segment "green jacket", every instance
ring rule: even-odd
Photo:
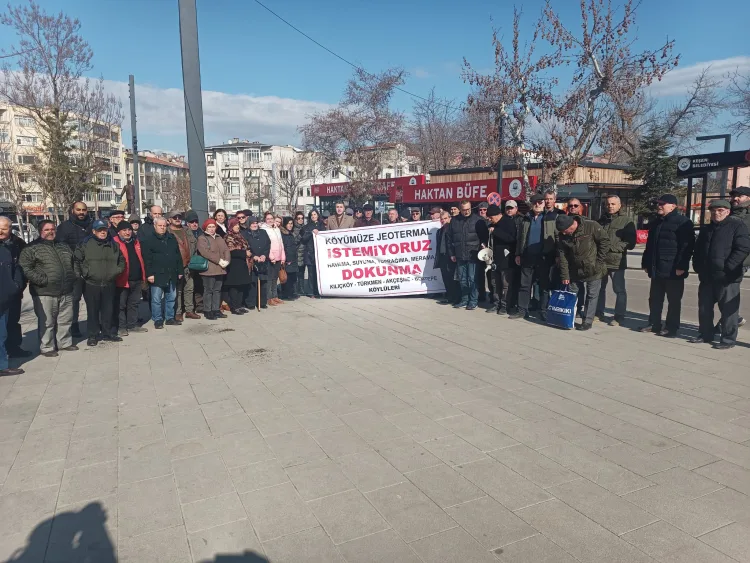
[[[146,278],[153,276],[155,280],[151,284],[158,287],[166,288],[172,283],[176,286],[179,280],[179,276],[184,273],[183,261],[175,234],[168,232],[163,235],[154,234],[141,241],[141,250],[146,272]]]
[[[731,212],[731,216],[740,219],[750,231],[750,203],[740,206],[733,207]],[[750,268],[750,255],[746,257],[743,263],[743,268]]]
[[[125,260],[117,244],[109,236],[103,241],[91,236],[80,243],[73,253],[74,269],[77,277],[82,279],[88,284],[93,285],[104,286],[114,283],[115,279],[125,268]]]
[[[609,250],[606,259],[607,268],[611,270],[627,269],[627,251],[634,249],[636,242],[636,227],[633,221],[619,210],[615,215],[603,214],[598,221],[604,230],[610,241]]]
[[[573,234],[569,235],[560,234],[558,241],[558,254],[560,261],[561,279],[577,282],[587,282],[602,278],[606,275],[608,270],[606,262],[610,246],[610,239],[599,224],[591,220],[585,219],[579,216],[573,216],[579,226]]]
[[[548,255],[555,252],[558,236],[558,232],[555,225],[556,213],[545,213],[542,219],[542,255]],[[527,245],[527,241],[531,223],[531,211],[522,217],[519,228],[516,246],[516,256],[520,256],[523,258]]]
[[[47,241],[40,238],[29,244],[20,254],[19,262],[26,278],[30,283],[30,292],[35,295],[44,296],[53,296],[58,297],[72,293],[76,277],[73,265],[73,253],[68,244],[52,241]]]

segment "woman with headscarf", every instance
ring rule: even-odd
[[[226,211],[222,209],[218,209],[213,213],[213,218],[216,223],[216,234],[222,238],[226,236],[228,230],[226,225],[227,215]]]
[[[243,306],[248,295],[251,279],[248,262],[251,257],[247,241],[240,232],[240,223],[238,218],[231,218],[228,224],[229,231],[224,238],[230,253],[230,263],[223,283],[228,292],[229,305],[232,314],[239,315],[249,312]]]
[[[317,286],[317,275],[314,242],[314,235],[321,231],[325,231],[326,227],[318,212],[313,209],[308,216],[308,221],[301,231],[300,243],[304,245],[304,268],[307,272],[308,282],[309,286],[308,293],[312,298],[321,298]],[[297,274],[304,277],[304,271]]]
[[[208,260],[208,268],[200,274],[203,280],[204,294],[203,292],[204,314],[207,319],[212,320],[227,317],[220,311],[221,301],[221,292],[223,277],[226,273],[225,268],[230,264],[230,253],[225,241],[217,233],[217,222],[213,219],[208,219],[202,224],[203,234],[198,237],[196,252]]]
[[[285,268],[287,275],[287,279],[286,283],[282,284],[282,295],[285,300],[293,300],[297,298],[295,291],[298,272],[297,257],[297,241],[294,232],[294,221],[292,217],[288,216],[283,218],[280,230],[284,247],[285,257]]]
[[[271,246],[268,258],[268,305],[279,305],[284,303],[278,296],[278,282],[279,272],[286,259],[280,228],[276,227],[274,214],[267,210],[264,216],[264,224],[260,226],[268,236],[271,242]]]

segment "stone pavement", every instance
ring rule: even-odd
[[[379,562],[638,563],[642,562],[709,563],[750,561],[750,349],[745,343],[728,352],[598,324],[589,333],[566,332],[481,312],[456,311],[422,298],[302,301],[271,310],[212,323],[204,320],[127,337],[124,342],[26,362],[26,375],[0,380],[0,559],[21,562],[171,563],[176,562]]]

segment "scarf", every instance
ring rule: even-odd
[[[229,232],[225,237],[225,241],[230,251],[235,250],[248,250],[248,244],[245,238],[239,233]]]

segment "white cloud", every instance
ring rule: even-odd
[[[416,68],[413,72],[414,76],[419,79],[424,79],[429,78],[430,74],[426,69],[422,68]]]
[[[741,56],[724,59],[696,63],[685,67],[678,67],[670,72],[659,82],[652,83],[649,91],[656,97],[665,97],[685,94],[703,70],[708,68],[709,76],[718,79],[722,79],[728,74],[736,70],[745,71],[750,70],[750,57]]]
[[[242,94],[232,94],[203,90],[204,129],[205,145],[218,144],[233,137],[237,137],[275,144],[292,144],[300,142],[297,127],[303,124],[310,114],[330,108],[326,103],[273,96],[254,96]],[[167,145],[171,149],[185,153],[186,140],[183,90],[178,88],[160,88],[136,83],[136,108],[139,142],[141,148],[149,148],[142,140],[146,140],[150,146]],[[122,82],[105,81],[106,88],[122,100],[125,117],[123,124],[124,138],[128,140],[130,127],[128,85]],[[180,146],[174,146],[176,138],[183,138]]]

